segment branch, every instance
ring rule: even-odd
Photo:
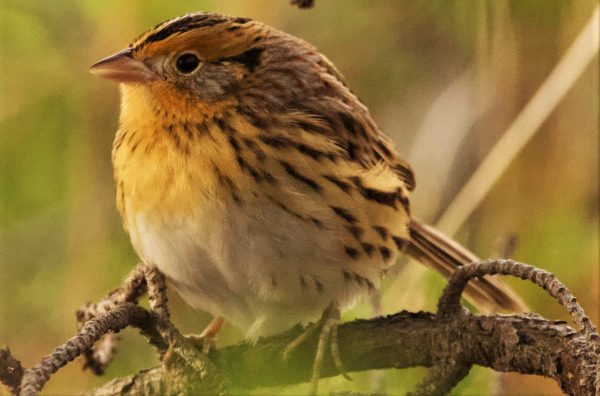
[[[452,350],[452,358],[467,365],[476,364],[499,371],[541,375],[556,379],[564,391],[571,394],[594,395],[594,368],[598,363],[598,356],[583,335],[573,331],[565,322],[545,320],[535,315],[501,316],[482,316],[467,314],[463,317],[450,319],[430,313],[401,312],[395,315],[368,320],[359,320],[342,325],[338,330],[340,355],[348,372],[390,368],[405,368],[419,366],[432,367],[437,363],[436,356]],[[286,363],[282,358],[282,351],[301,331],[297,328],[285,334],[259,341],[256,345],[244,344],[222,348],[211,353],[210,357],[219,372],[227,373],[232,394],[237,389],[249,390],[258,387],[294,384],[310,381],[311,368],[317,337],[307,340],[305,348],[292,355]],[[168,374],[162,366],[126,378],[113,380],[101,388],[91,391],[87,395],[143,395],[148,387],[161,390],[161,383]],[[321,373],[324,378],[339,375],[329,355],[325,360]],[[439,394],[429,390],[415,394]],[[205,390],[201,387],[197,387],[198,395]]]
[[[42,388],[53,373],[86,351],[91,349],[95,342],[99,340],[102,336],[110,332],[117,332],[126,327],[131,326],[139,328],[149,333],[155,333],[151,326],[151,314],[139,306],[129,303],[124,303],[107,313],[90,320],[81,328],[76,336],[71,338],[63,345],[55,349],[53,353],[43,358],[41,362],[32,368],[25,371],[21,380],[21,396],[27,396],[36,395]]]
[[[414,395],[446,394],[467,374],[474,363],[497,370],[540,375],[555,379],[566,393],[577,395],[591,395],[600,391],[599,359],[600,339],[594,327],[569,291],[550,273],[509,260],[495,260],[460,267],[451,278],[440,300],[438,314],[402,312],[389,317],[355,321],[341,326],[338,332],[340,355],[348,371],[421,366],[431,367],[425,379],[415,390]],[[199,352],[187,338],[183,337],[170,321],[166,303],[164,278],[155,267],[137,266],[123,288],[112,293],[114,306],[106,311],[95,309],[95,315],[83,324],[78,334],[31,369],[25,371],[8,350],[0,352],[0,379],[13,394],[36,395],[53,373],[77,356],[91,350],[93,345],[102,335],[114,333],[127,326],[137,327],[161,352],[163,365],[126,378],[114,380],[88,394],[93,395],[142,395],[186,393],[197,394],[228,392],[265,386],[293,384],[309,380],[317,336],[307,339],[304,349],[295,351],[287,362],[283,360],[283,350],[302,331],[298,327],[282,335],[262,340],[255,345],[243,344],[220,349],[207,356]],[[470,314],[459,305],[461,293],[469,279],[490,274],[507,274],[530,280],[546,290],[568,309],[581,332],[574,331],[566,322],[549,321],[532,314],[506,316],[496,315],[486,316]],[[127,290],[148,290],[152,313],[130,302],[139,298],[139,293],[127,293]],[[322,372],[323,377],[338,375],[331,357],[327,355]]]

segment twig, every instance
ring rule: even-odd
[[[167,305],[166,286],[164,275],[154,266],[146,266],[143,270],[148,290],[150,306],[155,316],[157,329],[163,338],[184,361],[202,378],[206,378],[208,374],[207,366],[209,365],[207,357],[201,354],[188,339],[186,339],[172,323],[169,319],[170,313]]]
[[[553,274],[535,267],[510,260],[492,260],[463,266],[457,269],[451,277],[438,303],[438,314],[443,315],[455,314],[463,310],[460,301],[463,290],[470,279],[487,275],[501,274],[515,276],[525,280],[529,280],[544,289],[562,305],[566,307],[574,322],[579,326],[582,333],[589,339],[600,340],[595,327],[587,316],[571,292]]]
[[[124,302],[135,303],[147,292],[152,313],[153,326],[146,329],[146,335],[152,344],[158,348],[162,358],[168,346],[173,350],[167,359],[167,366],[173,366],[172,361],[177,360],[173,353],[177,354],[194,373],[201,379],[209,377],[209,373],[213,371],[207,357],[201,354],[188,339],[183,336],[170,320],[170,314],[167,304],[166,286],[164,276],[156,267],[139,263],[132,271],[121,288],[114,291],[98,303],[88,305],[76,314],[80,323],[84,323],[99,315],[105,314]],[[111,362],[115,352],[115,343],[116,335],[109,333],[103,340],[104,342],[83,352],[86,359],[85,367],[93,368],[95,373],[102,373],[107,365]],[[226,381],[218,378],[218,374],[213,374],[219,385]],[[171,384],[171,388],[178,388],[178,384]],[[177,378],[176,374],[172,377]],[[184,375],[185,372],[179,374]]]
[[[41,362],[32,368],[25,371],[21,383],[21,396],[30,396],[37,395],[52,374],[79,355],[88,350],[104,335],[110,332],[117,332],[126,327],[131,326],[137,327],[150,332],[152,319],[150,313],[141,307],[130,303],[121,303],[109,312],[97,316],[84,324],[76,336],[71,338],[63,345],[55,349],[53,353],[43,358]]]
[[[104,298],[96,303],[90,303],[76,312],[77,321],[79,330],[88,321],[101,314],[105,314],[113,309],[119,304],[125,302],[136,304],[141,297],[146,293],[145,264],[139,263],[131,272],[121,287],[111,292]],[[84,352],[84,368],[90,368],[95,375],[102,375],[105,369],[113,359],[117,349],[118,338],[116,334],[109,333],[97,344]]]
[[[574,322],[580,327],[581,333],[588,340],[592,351],[596,352],[600,345],[600,338],[594,326],[584,312],[573,295],[553,274],[535,267],[510,260],[493,260],[470,264],[458,268],[450,278],[438,303],[438,314],[443,317],[453,317],[459,321],[462,315],[467,315],[467,311],[460,305],[461,295],[470,279],[487,275],[493,275],[497,274],[510,275],[529,280],[544,289],[562,305],[566,307]],[[470,366],[462,356],[464,351],[460,348],[456,350],[438,350],[434,352],[436,363],[429,371],[426,377],[418,386],[414,395],[442,395],[448,392],[468,373]],[[598,361],[588,362],[586,358],[581,359],[583,365],[597,365]],[[511,339],[509,331],[506,336],[503,342]],[[452,339],[458,335],[449,333],[448,337]],[[595,372],[592,366],[591,373]],[[597,385],[596,391],[600,390]]]

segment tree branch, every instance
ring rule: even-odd
[[[402,312],[395,315],[368,320],[359,320],[339,326],[338,337],[341,357],[348,372],[390,368],[403,368],[419,366],[431,367],[438,363],[436,356],[452,350],[446,357],[467,365],[476,364],[499,371],[541,375],[555,379],[566,393],[578,395],[593,395],[595,391],[593,378],[598,359],[585,336],[574,331],[565,322],[545,320],[535,315],[501,316],[483,316],[467,314],[460,318],[449,318],[429,313]],[[259,341],[256,345],[243,344],[222,348],[209,354],[218,372],[227,373],[230,393],[234,393],[259,387],[294,384],[310,381],[313,356],[317,340],[313,337],[285,363],[282,358],[283,349],[299,334],[301,329],[297,328],[287,334]],[[161,382],[170,375],[162,366],[126,378],[115,380],[87,394],[92,395],[143,395],[148,387],[161,390]],[[325,360],[321,374],[324,378],[338,375],[330,355]],[[415,394],[444,394],[448,388],[435,392],[425,383]],[[462,371],[461,376],[454,377],[460,381],[466,372]],[[205,390],[196,385],[197,394]]]
[[[339,351],[347,371],[423,366],[431,367],[425,379],[415,390],[414,395],[444,395],[467,375],[471,366],[475,364],[496,370],[541,375],[555,379],[566,393],[577,395],[593,395],[600,391],[599,368],[600,336],[572,295],[552,274],[511,260],[496,260],[464,266],[454,273],[440,299],[438,314],[401,312],[395,315],[368,320],[358,320],[341,326],[338,331]],[[298,327],[282,335],[262,340],[255,345],[243,344],[220,349],[207,356],[202,353],[170,323],[166,299],[164,277],[155,267],[141,265],[135,268],[123,287],[110,294],[106,304],[88,305],[88,314],[78,312],[78,318],[88,318],[75,336],[31,369],[25,371],[8,350],[0,351],[0,379],[14,395],[36,395],[51,375],[78,355],[92,351],[94,343],[104,335],[114,333],[127,326],[137,327],[159,349],[163,362],[162,366],[140,372],[132,376],[111,381],[101,388],[91,391],[89,395],[145,395],[187,393],[192,394],[242,391],[258,387],[293,384],[310,380],[317,335],[306,340],[304,349],[297,349],[287,361],[283,360],[283,350],[302,330]],[[563,321],[549,321],[532,314],[506,316],[496,315],[475,315],[464,310],[459,304],[461,293],[470,278],[497,273],[528,279],[545,289],[568,309],[581,332],[575,331]],[[130,302],[139,299],[141,290],[148,291],[152,313]],[[338,375],[331,357],[327,356],[321,373],[324,377]]]
[[[43,358],[41,362],[32,368],[25,371],[21,380],[20,395],[25,396],[36,395],[42,388],[53,373],[86,351],[91,349],[96,341],[109,332],[117,332],[126,327],[131,326],[139,328],[146,332],[152,334],[156,331],[151,326],[151,314],[141,307],[130,303],[122,303],[106,314],[96,317],[85,323],[76,336],[71,338],[63,345],[55,349],[53,353]]]

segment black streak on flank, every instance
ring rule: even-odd
[[[251,72],[260,65],[261,59],[261,55],[264,49],[255,47],[240,54],[235,56],[226,58],[222,58],[221,61],[225,61],[241,63],[243,65]]]
[[[374,251],[374,245],[373,245],[369,243],[363,243],[362,246],[363,249],[368,256],[371,257]]]
[[[313,279],[314,283],[315,281],[315,286],[318,293],[321,294],[324,292],[324,287],[322,283],[317,279],[314,276]]]
[[[366,285],[369,290],[374,290],[375,288],[374,284],[368,279],[365,277],[363,277],[353,272],[352,274],[356,283],[362,286],[365,285]]]
[[[262,162],[266,159],[266,155],[262,149],[251,139],[244,137],[243,136],[242,140],[244,144],[250,151],[254,152],[255,155],[258,161]]]
[[[270,196],[267,196],[268,199],[273,202],[283,210],[298,219],[307,222],[309,222],[315,226],[320,229],[324,229],[325,228],[323,224],[319,219],[312,217],[310,217],[306,218],[292,210],[282,203],[276,199]]]
[[[345,251],[348,256],[353,259],[356,259],[359,255],[359,254],[358,250],[352,247],[346,246],[345,247]]]
[[[392,236],[392,239],[396,245],[396,246],[400,251],[404,251],[407,245],[407,241],[397,236]]]
[[[357,223],[357,219],[351,213],[344,209],[340,207],[331,206],[331,208],[335,213],[335,214],[343,219],[347,222],[351,224]]]
[[[318,228],[321,229],[325,229],[325,227],[321,220],[318,219],[313,217],[310,217],[310,221]]]
[[[300,275],[300,284],[302,288],[303,289],[307,289],[307,284],[305,279],[304,276]]]
[[[239,144],[235,138],[233,136],[229,135],[228,138],[230,144],[236,153],[238,153],[240,152],[240,148]]]
[[[360,241],[360,239],[364,232],[364,230],[360,227],[356,225],[351,225],[347,227],[348,230],[354,237],[355,238]]]
[[[385,262],[389,260],[391,256],[391,252],[390,249],[384,246],[380,246],[379,249],[380,252]]]
[[[280,161],[280,163],[284,169],[289,175],[308,186],[316,192],[319,193],[322,191],[322,186],[321,186],[313,180],[301,174],[290,164],[284,161]]]
[[[276,186],[278,183],[277,179],[272,175],[266,171],[262,170],[261,175],[262,175],[262,179],[266,181],[273,186]]]
[[[343,269],[343,273],[344,281],[348,281],[352,280],[352,275],[348,272],[344,270]]]
[[[238,164],[242,170],[248,173],[254,178],[256,182],[258,182],[262,181],[262,175],[248,164],[239,154],[237,155],[236,156],[236,160]]]
[[[363,277],[363,280],[370,292],[375,290],[375,285],[368,279]]]
[[[372,228],[377,232],[384,241],[387,240],[388,236],[388,231],[385,227],[379,226],[373,226]]]
[[[375,289],[375,285],[368,279],[359,275],[354,272],[343,271],[344,281],[348,282],[349,281],[353,281],[357,284],[361,286],[365,286],[366,285],[369,290],[373,290]]]

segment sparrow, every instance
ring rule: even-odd
[[[458,267],[479,261],[475,255],[435,229],[412,218],[410,210],[410,192],[416,187],[413,171],[376,124],[366,106],[355,95],[332,63],[307,42],[252,19],[200,12],[168,20],[142,34],[125,49],[91,66],[91,72],[120,84],[122,112],[112,151],[117,207],[135,250],[145,264],[156,265],[188,304],[215,317],[202,336],[214,336],[225,320],[242,330],[250,341],[320,319],[339,319],[339,312],[351,307],[362,296],[376,289],[400,254],[408,255],[448,277]],[[524,306],[519,297],[497,280],[479,279],[468,284],[467,296],[481,307],[520,310]]]

